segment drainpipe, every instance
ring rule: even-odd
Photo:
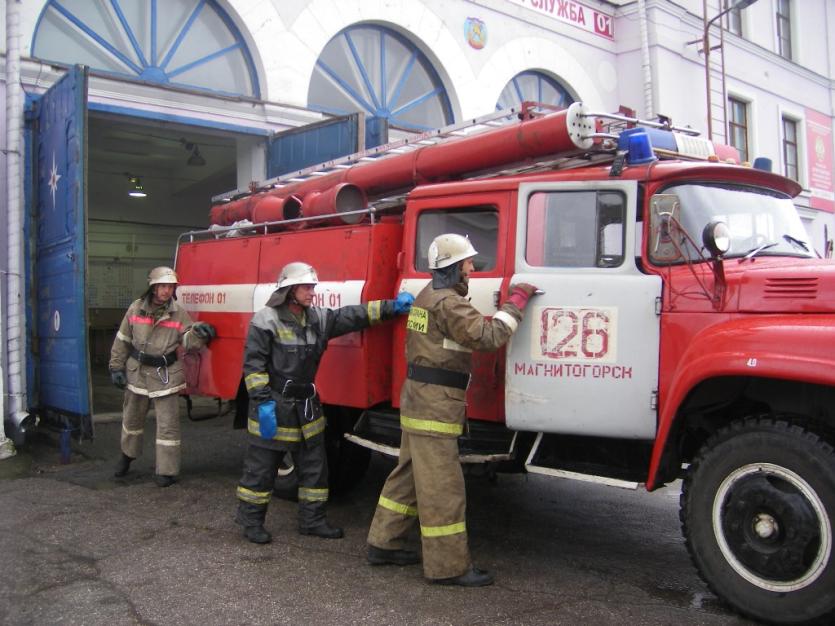
[[[6,317],[5,335],[0,327],[0,339],[5,352],[5,368],[0,385],[3,420],[8,416],[13,424],[18,425],[27,417],[25,389],[25,314],[22,294],[23,286],[23,220],[21,162],[23,123],[22,94],[20,76],[20,14],[21,0],[6,0],[6,117],[7,127],[6,154],[7,174],[6,178],[8,225],[7,244],[8,256],[5,291],[0,297],[0,307],[5,307]],[[4,427],[0,425],[0,459],[15,455],[14,446],[6,436]]]
[[[638,0],[638,6],[641,42],[641,55],[644,86],[644,95],[645,119],[650,120],[654,118],[653,108],[653,88],[649,48],[648,33],[648,23],[646,9],[645,0]]]

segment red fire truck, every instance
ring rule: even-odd
[[[816,255],[792,202],[800,185],[766,170],[731,163],[735,152],[668,124],[592,112],[578,102],[564,111],[545,113],[524,106],[516,121],[481,119],[466,127],[445,129],[268,181],[253,191],[220,197],[211,210],[211,229],[183,234],[177,252],[180,302],[197,318],[216,325],[219,337],[208,350],[186,359],[192,393],[237,400],[239,418],[246,413],[246,396],[240,380],[247,323],[272,292],[280,268],[289,261],[306,261],[319,272],[318,305],[332,307],[419,291],[429,280],[426,251],[434,236],[448,231],[468,235],[479,253],[470,285],[471,302],[489,317],[513,282],[530,282],[546,292],[531,301],[525,319],[507,348],[495,354],[473,354],[473,378],[467,393],[469,428],[460,441],[462,462],[651,491],[682,478],[681,519],[688,550],[711,590],[741,613],[766,621],[794,623],[835,618],[835,563],[833,557],[835,501],[835,264]],[[396,456],[399,439],[399,390],[405,376],[403,320],[332,340],[316,382],[328,414],[335,476],[356,480],[367,465],[369,449]]]

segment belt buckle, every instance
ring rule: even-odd
[[[138,353],[137,359],[141,366],[144,362],[145,354],[143,350],[139,350]]]

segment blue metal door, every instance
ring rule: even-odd
[[[268,147],[267,178],[272,178],[357,152],[365,148],[359,142],[359,114],[355,113],[278,133],[269,140]]]
[[[90,373],[87,338],[86,279],[87,270],[86,247],[86,163],[87,137],[86,107],[87,93],[87,69],[78,65],[36,101],[34,120],[34,146],[36,155],[33,222],[36,229],[34,260],[34,287],[36,295],[36,319],[32,344],[34,352],[37,397],[30,400],[30,405],[36,407],[41,418],[61,424],[66,428],[79,429],[82,436],[92,435]]]

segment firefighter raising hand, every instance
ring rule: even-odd
[[[473,566],[468,549],[465,517],[466,497],[457,439],[462,434],[466,420],[466,392],[470,377],[472,351],[495,351],[507,342],[521,321],[524,307],[537,288],[525,283],[514,286],[508,299],[491,318],[486,318],[467,299],[470,274],[475,271],[473,258],[478,254],[468,239],[460,234],[444,234],[435,238],[428,249],[428,264],[433,278],[415,299],[409,313],[406,342],[407,376],[401,391],[401,441],[398,465],[389,476],[383,488],[368,536],[368,562],[373,565],[393,564],[406,565],[421,562],[420,554],[403,548],[408,530],[419,522],[421,535],[424,576],[433,583],[474,587],[492,584],[494,576]]]
[[[414,296],[407,292],[400,292],[394,301],[394,305],[393,309],[395,314],[404,314],[409,312],[414,301]]]
[[[512,303],[521,310],[524,310],[530,298],[541,293],[536,287],[528,283],[518,283],[509,287],[509,296],[507,301]]]
[[[304,262],[292,262],[282,269],[274,291],[264,307],[254,315],[250,323],[245,347],[244,379],[250,402],[248,429],[250,445],[245,457],[242,477],[237,487],[238,507],[236,520],[244,529],[244,536],[253,543],[267,543],[272,539],[264,524],[278,465],[287,451],[291,452],[299,477],[298,500],[298,529],[301,534],[333,539],[342,537],[343,529],[331,525],[326,518],[326,506],[329,494],[327,457],[324,442],[326,420],[314,380],[323,354],[330,339],[374,325],[409,311],[414,298],[408,293],[400,293],[396,299],[374,301],[332,309],[313,305],[318,276],[313,267]]]

